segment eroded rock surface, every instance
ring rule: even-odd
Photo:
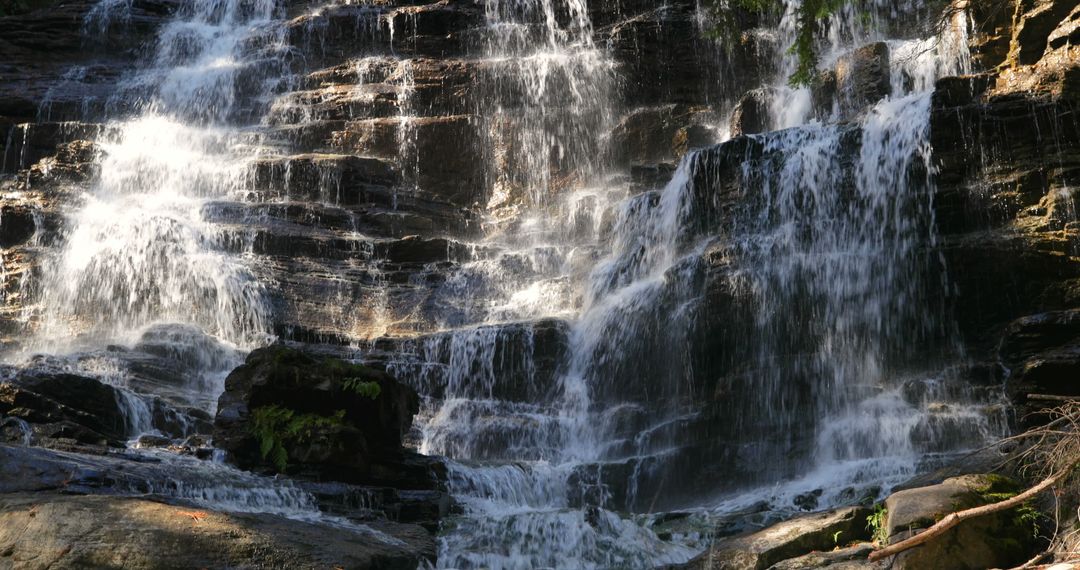
[[[139,498],[48,493],[17,493],[0,496],[0,564],[27,569],[63,568],[114,568],[153,569],[168,567],[203,568],[259,568],[280,567],[314,569],[332,568],[413,570],[421,561],[435,558],[435,541],[420,528],[386,522],[374,522],[343,529],[263,514],[222,513],[189,506],[176,506]]]

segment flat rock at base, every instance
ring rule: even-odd
[[[771,566],[768,570],[807,570],[821,568],[829,568],[835,570],[866,570],[887,568],[883,563],[872,563],[868,561],[868,556],[875,549],[871,543],[860,543],[849,547],[830,551],[814,552],[795,558],[785,560]]]
[[[0,566],[25,569],[110,568],[143,569],[174,568],[264,568],[325,569],[338,567],[351,569],[414,570],[422,559],[432,559],[435,554],[435,541],[419,527],[382,522],[366,524],[367,529],[347,530],[270,515],[228,514],[188,507],[168,505],[141,499],[109,496],[76,496],[40,493],[28,493],[0,496]]]
[[[866,520],[871,511],[863,507],[848,507],[794,518],[756,532],[719,541],[704,553],[682,567],[689,570],[762,570],[771,567],[779,562],[798,557],[816,551],[830,551],[839,543],[844,544],[854,540],[867,539]]]

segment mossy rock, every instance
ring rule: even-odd
[[[243,364],[228,375],[215,420],[215,445],[228,452],[229,460],[241,468],[283,472],[291,474],[306,473],[339,480],[378,481],[405,476],[399,468],[404,457],[403,440],[419,407],[419,397],[413,389],[398,382],[386,372],[335,358],[311,354],[284,345],[275,345],[253,351]]]
[[[932,568],[944,570],[1001,567],[1012,567],[1026,560],[1034,547],[1035,535],[1035,519],[1029,506],[964,521],[935,540],[897,556],[895,568],[919,569]],[[914,535],[931,526],[953,512],[997,502],[1015,496],[1023,486],[1013,479],[994,474],[968,475],[947,479],[940,484],[900,491],[890,496],[885,503],[887,509],[886,528],[891,544]]]

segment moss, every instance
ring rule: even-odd
[[[275,405],[258,407],[252,411],[249,427],[251,435],[255,437],[259,444],[261,457],[269,461],[279,472],[284,472],[287,467],[288,452],[291,447],[309,442],[318,430],[342,425],[345,411],[341,410],[329,416],[313,414],[300,414],[293,410]]]

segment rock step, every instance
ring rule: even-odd
[[[397,174],[374,178],[367,185],[391,186],[396,182],[434,200],[448,202],[460,208],[478,208],[488,201],[484,161],[476,160],[484,148],[473,116],[459,115],[440,117],[422,117],[406,120],[396,117],[350,121],[336,120],[321,120],[295,126],[278,126],[273,131],[273,135],[301,149],[362,157],[364,161],[381,160],[391,167],[396,167]],[[270,164],[282,164],[282,160],[274,159]],[[448,140],[456,141],[454,145],[444,144]],[[278,180],[280,176],[267,179]]]
[[[409,338],[381,338],[375,341],[363,358],[379,363],[401,379],[413,385],[423,396],[437,400],[469,398],[524,403],[529,402],[541,404],[554,401],[560,391],[556,381],[568,347],[569,324],[564,320],[545,319],[536,321],[516,322],[459,329]]]
[[[364,205],[346,208],[310,202],[286,202],[257,204],[234,202],[213,202],[204,206],[203,212],[206,220],[214,223],[239,226],[274,226],[281,223],[342,232],[348,235],[401,238],[410,235],[435,235],[446,234],[467,236],[471,234],[469,221],[464,213],[450,210],[442,204],[413,200],[413,204],[407,204],[409,197],[401,196],[399,203],[400,209]]]

